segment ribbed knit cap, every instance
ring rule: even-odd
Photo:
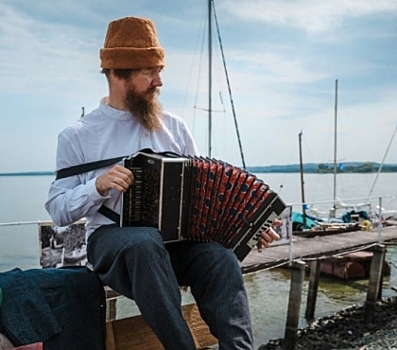
[[[111,69],[134,69],[147,68],[165,65],[164,57],[165,57],[164,49],[160,46],[155,27],[152,21],[148,19],[137,17],[127,17],[110,22],[105,39],[104,46],[100,51],[101,67]]]

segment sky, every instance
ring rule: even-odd
[[[57,139],[59,132],[86,113],[96,108],[101,98],[107,95],[107,82],[100,72],[99,51],[103,44],[108,24],[112,20],[128,16],[148,17],[154,21],[161,45],[166,50],[166,66],[162,75],[163,81],[160,98],[163,108],[182,117],[189,127],[202,154],[241,166],[243,156],[246,166],[299,164],[299,135],[302,131],[302,157],[304,163],[363,161],[397,163],[397,140],[393,137],[397,127],[397,0],[293,0],[215,0],[214,5],[231,92],[230,100],[216,27],[213,22],[212,88],[211,153],[209,153],[208,91],[207,0],[99,0],[91,1],[73,0],[53,2],[46,0],[2,0],[0,11],[0,172],[54,171]],[[334,130],[337,135],[335,152]]]

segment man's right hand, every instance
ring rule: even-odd
[[[120,192],[125,192],[134,181],[133,173],[128,169],[123,166],[119,165],[114,165],[110,170],[99,176],[96,180],[96,186],[97,190],[102,196],[106,196],[111,188],[115,189]]]

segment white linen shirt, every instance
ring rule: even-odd
[[[149,131],[131,116],[130,112],[118,110],[109,106],[102,100],[98,108],[80,119],[65,129],[59,134],[58,139],[56,171],[73,166],[105,159],[130,155],[142,149],[149,148],[157,152],[169,151],[180,154],[189,155],[199,155],[198,149],[186,124],[182,119],[172,114],[163,112],[162,129],[158,131]],[[65,226],[84,218],[86,219],[86,239],[96,229],[103,225],[110,224],[113,222],[98,212],[102,204],[120,214],[121,198],[121,193],[111,188],[107,196],[101,196],[96,189],[96,178],[112,166],[81,174],[56,180],[51,184],[47,201],[45,207],[56,225]]]

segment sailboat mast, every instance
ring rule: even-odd
[[[335,204],[336,198],[336,185],[337,165],[337,114],[338,94],[338,79],[336,79],[335,84],[335,103],[334,122],[334,182],[333,187],[334,185],[333,192],[333,198]]]
[[[298,136],[299,136],[299,155],[300,167],[301,187],[301,193],[302,207],[302,211],[303,223],[305,229],[306,227],[306,214],[305,201],[304,182],[304,170],[303,166],[302,147],[302,131],[301,131]]]
[[[244,170],[246,167],[245,162],[238,126],[234,105],[230,84],[229,78],[226,66],[225,56],[223,51],[223,47],[217,18],[214,4],[214,0],[208,0],[208,156],[211,157],[212,151],[212,54],[213,50],[212,37],[212,21],[214,16],[215,25],[218,36],[219,45],[222,57],[224,70],[228,89],[233,116],[237,137],[242,163]]]
[[[208,0],[208,156],[211,157],[212,149],[212,0]]]

